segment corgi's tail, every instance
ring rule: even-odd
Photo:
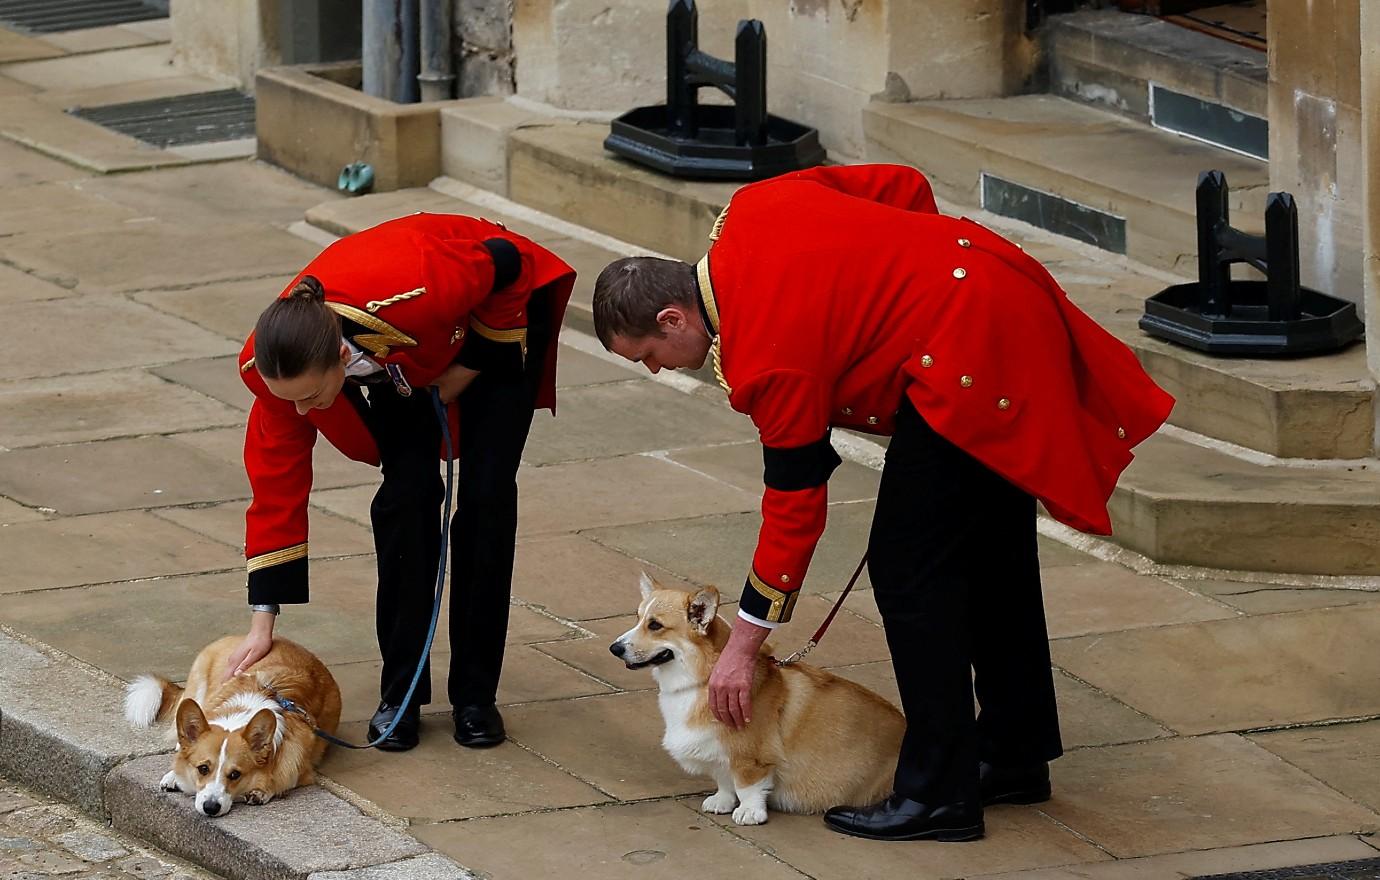
[[[161,677],[149,675],[140,675],[127,685],[124,706],[126,720],[134,727],[143,728],[152,727],[155,722],[167,718],[183,692],[183,688]]]

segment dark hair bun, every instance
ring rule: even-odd
[[[302,277],[289,293],[289,299],[301,299],[316,302],[324,302],[325,296],[324,289],[319,280],[313,276],[308,275]]]

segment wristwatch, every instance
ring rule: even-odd
[[[251,606],[251,612],[264,612],[276,615],[280,613],[280,604],[255,604]]]

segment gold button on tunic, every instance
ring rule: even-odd
[[[953,277],[957,279],[962,279],[966,277],[966,269],[960,267],[953,270]]]
[[[971,387],[973,384],[973,377],[969,375],[965,375],[960,378],[960,385],[965,388]]]

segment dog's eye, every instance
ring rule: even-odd
[[[649,631],[656,631],[660,630],[664,628],[662,624],[658,620],[653,619],[648,622],[647,627]]]
[[[232,770],[227,776],[228,780],[233,781],[238,780],[242,775],[239,770]]]
[[[203,776],[209,774],[210,770],[209,765],[203,763],[197,767],[198,773]]]

